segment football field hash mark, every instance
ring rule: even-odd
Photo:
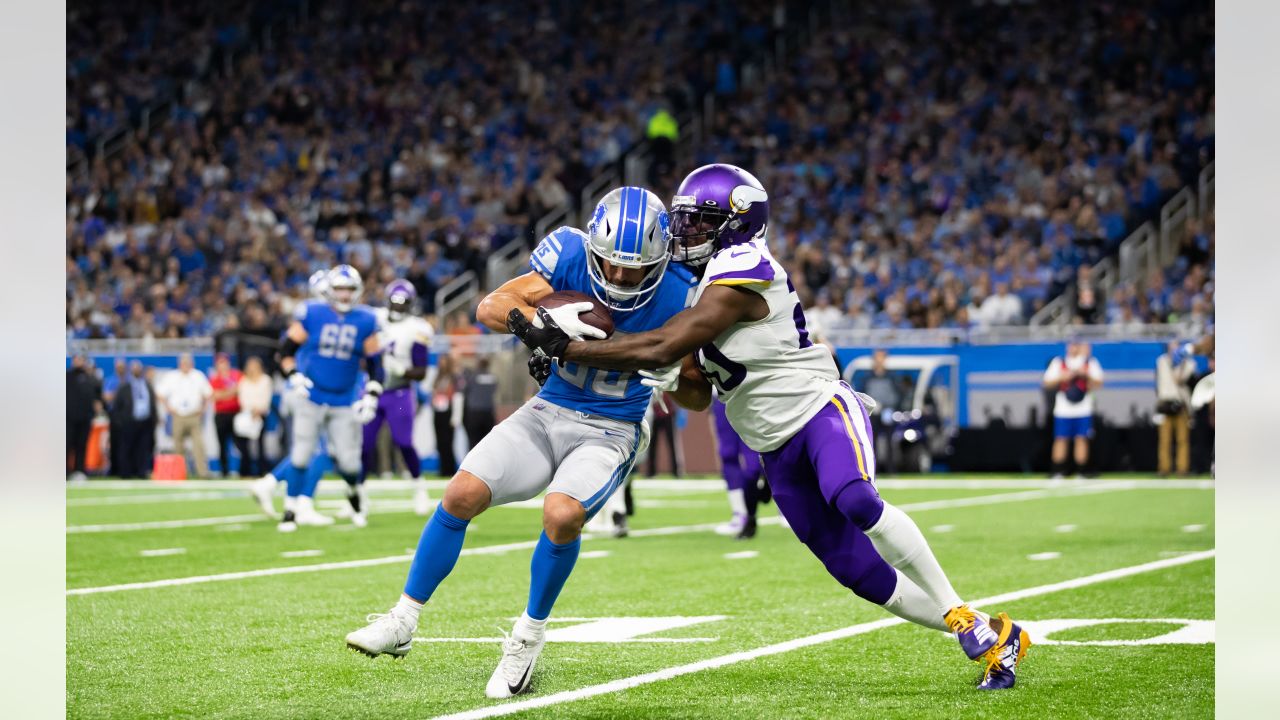
[[[949,524],[941,524],[943,525],[938,525],[931,528],[931,532],[940,534],[944,533],[948,533],[954,530],[956,526]]]
[[[742,551],[740,552],[728,553],[723,556],[726,559],[734,560],[739,559],[748,559],[757,557],[760,553],[757,551]]]
[[[1200,524],[1191,524],[1181,527],[1182,531],[1186,533],[1196,533],[1201,532],[1206,529],[1206,525]]]
[[[1052,551],[1048,552],[1045,552],[1029,554],[1027,557],[1028,560],[1037,561],[1044,561],[1057,559],[1061,557],[1061,553]]]
[[[1058,533],[1070,533],[1076,531],[1078,528],[1078,526],[1074,524],[1063,524],[1055,527],[1054,531]]]
[[[139,554],[144,557],[155,557],[185,554],[187,548],[178,547],[176,548],[163,548],[142,550]]]
[[[288,558],[292,558],[315,557],[323,555],[324,551],[320,549],[311,549],[307,550],[287,551],[281,553],[281,557]]]
[[[579,556],[580,559],[595,559],[604,558],[610,556],[612,552],[605,550],[596,550],[583,552]]]
[[[855,625],[757,648],[577,689],[440,716],[435,720],[482,720],[607,694],[695,673],[843,639],[906,623],[902,618],[890,617],[881,620]],[[973,601],[972,606],[984,606],[1005,603],[1082,587],[1213,558],[1216,551],[1210,550],[1181,557],[1166,559],[1107,571],[1060,582],[1023,589]]]

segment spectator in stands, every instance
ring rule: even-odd
[[[1177,447],[1176,471],[1180,475],[1187,475],[1190,471],[1190,416],[1191,382],[1197,370],[1190,344],[1181,344],[1175,341],[1168,344],[1166,352],[1156,359],[1156,376],[1158,439],[1158,474],[1167,477],[1174,468],[1172,446],[1176,437]]]
[[[132,360],[129,367],[129,378],[117,393],[111,413],[112,421],[121,425],[118,434],[121,446],[119,452],[120,468],[112,471],[124,478],[146,478],[151,471],[157,421],[157,403],[154,387],[148,375],[152,369],[145,368],[140,360]]]
[[[1009,284],[1005,282],[996,282],[995,287],[995,293],[987,298],[982,304],[980,310],[984,326],[1003,326],[1021,324],[1023,320],[1022,309],[1022,303],[1019,297],[1009,292]]]
[[[68,457],[68,481],[81,482],[87,479],[85,461],[90,432],[95,415],[102,411],[102,386],[95,374],[90,360],[85,355],[77,355],[72,358],[71,368],[67,371],[66,384],[66,442]]]
[[[490,370],[490,362],[488,357],[480,357],[477,361],[477,368],[465,370],[462,375],[460,401],[463,407],[462,423],[466,433],[469,447],[474,447],[492,430],[497,421],[496,414],[496,398],[498,387],[498,379]]]
[[[1044,388],[1056,390],[1052,413],[1054,428],[1054,440],[1051,453],[1052,473],[1053,478],[1062,478],[1065,473],[1069,441],[1072,445],[1077,475],[1084,475],[1088,466],[1090,446],[1093,435],[1093,417],[1095,410],[1095,393],[1103,385],[1103,371],[1098,360],[1091,355],[1091,346],[1084,342],[1074,341],[1067,344],[1065,356],[1054,357],[1050,362],[1043,377]]]
[[[180,356],[178,369],[166,375],[157,391],[163,406],[172,419],[172,434],[175,453],[185,454],[188,439],[193,458],[192,473],[193,477],[205,477],[209,474],[203,429],[203,421],[207,402],[213,395],[212,389],[205,375],[195,370],[193,357],[187,352]]]
[[[273,392],[271,377],[264,372],[263,364],[260,358],[252,356],[246,361],[244,372],[237,386],[237,396],[240,412],[248,413],[264,424],[270,412]],[[265,456],[265,431],[260,431],[255,438],[240,438],[243,443],[241,451],[241,477],[257,477],[269,471],[270,466]]]
[[[887,475],[897,472],[897,449],[892,437],[894,424],[891,418],[894,411],[904,409],[904,397],[898,381],[887,367],[888,352],[883,349],[875,349],[872,358],[872,369],[863,380],[858,390],[873,398],[877,404],[877,409],[870,417],[876,447],[877,467]]]
[[[236,446],[243,465],[248,456],[247,441],[234,433],[234,419],[240,408],[238,387],[243,373],[232,367],[229,354],[220,352],[215,355],[215,365],[209,378],[214,406],[214,420],[222,478],[230,477],[230,450],[232,445]],[[245,476],[245,470],[241,468],[240,476]]]

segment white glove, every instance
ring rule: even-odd
[[[295,372],[287,379],[285,392],[291,397],[295,399],[304,399],[309,398],[310,390],[315,384],[301,372]]]
[[[638,374],[642,377],[641,384],[663,392],[675,392],[679,385],[681,368],[681,364],[678,362],[666,367],[656,370],[640,370]]]
[[[592,310],[594,304],[587,302],[569,304],[554,308],[546,308],[547,313],[561,330],[573,340],[582,340],[587,337],[602,339],[606,337],[605,332],[586,323],[579,319],[579,314]],[[532,322],[535,328],[543,329],[543,323],[536,313]]]
[[[361,425],[367,424],[375,418],[378,407],[378,399],[382,391],[380,383],[372,380],[366,383],[365,392],[352,406],[357,420]]]

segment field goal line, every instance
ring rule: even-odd
[[[890,617],[881,620],[863,623],[744,651],[642,674],[574,690],[564,691],[545,696],[515,701],[437,717],[433,720],[483,720],[622,691],[641,686],[768,656],[775,655],[872,632],[877,630],[908,623],[901,618]],[[981,606],[1009,602],[1063,591],[1214,558],[1217,551],[1208,550],[1195,553],[1097,573],[1068,580],[1005,593],[972,601],[970,605]]]

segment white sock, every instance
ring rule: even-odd
[[[907,576],[934,601],[939,611],[944,614],[962,602],[937,561],[926,540],[913,520],[899,509],[885,502],[882,518],[866,533],[876,549],[887,562]]]
[[[736,516],[741,516],[745,517],[747,513],[746,503],[744,497],[744,492],[742,489],[728,490],[729,503],[732,513]]]
[[[296,513],[298,504],[297,502],[298,498],[295,496],[286,496],[283,503],[285,511],[294,512]]]
[[[882,606],[888,611],[897,616],[919,625],[932,629],[949,632],[949,629],[943,620],[943,616],[937,612],[935,602],[923,590],[900,571],[894,570],[897,574],[897,584],[891,598]]]
[[[530,617],[526,610],[517,621],[513,631],[513,636],[527,640],[536,640],[541,638],[545,631],[547,619],[537,620]]]
[[[406,596],[401,595],[395,607],[398,613],[411,620],[412,624],[416,630],[420,612],[423,607],[423,603],[420,603]]]

